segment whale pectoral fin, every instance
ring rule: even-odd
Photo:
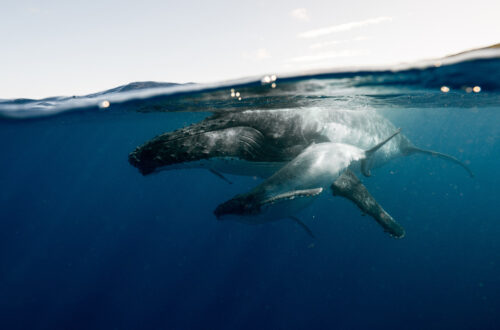
[[[346,198],[352,201],[365,213],[373,217],[382,227],[387,233],[396,238],[403,238],[405,235],[405,229],[400,225],[385,211],[351,170],[347,169],[331,186],[334,195],[338,195]]]
[[[427,150],[415,147],[416,146],[408,146],[402,151],[406,155],[410,155],[416,153],[426,154],[446,160],[453,162],[464,168],[467,171],[471,178],[475,177],[474,176],[474,175],[470,168],[465,164],[453,156],[438,152],[431,150]]]
[[[361,171],[364,176],[369,177],[371,176],[371,170],[370,170],[372,167],[372,157],[368,158],[366,158],[361,161]]]
[[[210,172],[218,177],[224,181],[230,184],[233,184],[233,182],[228,179],[221,173],[214,169],[210,168],[209,170]]]
[[[315,238],[314,234],[313,233],[309,227],[303,222],[301,220],[294,216],[290,216],[289,218],[295,222],[305,230],[306,232],[311,238]]]
[[[313,197],[319,195],[323,190],[323,188],[318,188],[309,189],[301,190],[296,190],[283,193],[266,199],[260,202],[260,205],[272,204],[283,201],[290,200],[301,197]]]
[[[252,161],[263,157],[272,161],[273,157],[276,153],[272,146],[266,144],[264,135],[259,131],[253,128],[244,126],[239,126],[235,127],[223,128],[198,132],[194,128],[190,130],[186,128],[176,131],[163,134],[154,138],[143,145],[136,148],[133,152],[129,154],[129,162],[140,170],[145,175],[154,172],[157,168],[165,166],[219,157],[237,158]]]
[[[267,198],[259,193],[251,192],[246,194],[238,195],[231,199],[217,206],[213,213],[219,218],[225,215],[256,215],[262,212],[262,208],[270,206],[276,203],[292,200],[296,198],[314,197],[322,192],[324,188],[313,188],[315,189],[298,190],[290,191]]]

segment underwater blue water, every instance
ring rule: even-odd
[[[0,151],[0,329],[460,329],[500,329],[500,174],[500,59],[492,58],[401,72],[356,72],[279,79],[275,89],[259,81],[235,85],[243,100],[231,98],[229,85],[195,91],[130,98],[106,108],[94,106],[75,107],[53,116],[33,117],[30,108],[17,109],[8,106],[40,101],[7,100],[0,103]],[[400,240],[392,239],[369,217],[363,217],[351,202],[331,196],[315,203],[300,215],[317,237],[313,240],[296,223],[284,220],[257,226],[217,221],[212,212],[218,204],[255,186],[262,179],[228,175],[233,185],[202,169],[167,171],[144,177],[126,161],[129,153],[137,146],[159,134],[200,121],[214,111],[233,111],[241,109],[312,108],[375,109],[402,129],[415,145],[449,153],[468,163],[476,177],[470,178],[461,167],[431,157],[419,155],[395,159],[362,181],[385,209],[406,228],[406,237]],[[24,119],[12,119],[14,111],[31,113]],[[466,87],[482,86],[481,93],[467,92]],[[67,100],[54,98],[49,108]],[[446,94],[439,90],[444,84],[452,89]]]

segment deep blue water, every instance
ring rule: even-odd
[[[500,329],[500,223],[499,218],[500,170],[500,59],[463,62],[442,67],[400,72],[362,72],[299,77],[277,80],[277,89],[255,82],[235,86],[243,95],[241,102],[230,97],[229,86],[179,94],[162,93],[141,99],[133,98],[104,109],[86,106],[49,117],[0,120],[0,217],[0,329],[435,329]],[[300,215],[318,237],[314,240],[290,220],[257,226],[217,221],[212,212],[218,204],[256,185],[261,180],[249,177],[227,176],[234,182],[231,186],[206,170],[178,170],[144,177],[126,161],[129,151],[157,135],[201,120],[214,111],[298,107],[306,111],[311,106],[354,109],[376,109],[403,131],[417,145],[452,154],[469,164],[476,176],[470,179],[460,167],[430,157],[418,155],[396,159],[373,172],[373,177],[363,181],[374,196],[407,229],[405,239],[392,239],[348,201],[331,196],[312,205]],[[482,86],[481,93],[467,93],[465,87]],[[19,100],[3,102],[8,105],[36,102]],[[449,94],[440,92],[441,85],[451,86]],[[67,99],[55,99],[53,106]]]

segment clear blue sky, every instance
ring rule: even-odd
[[[175,82],[209,82],[268,73],[293,72],[309,69],[364,65],[392,64],[442,56],[463,50],[500,42],[500,0],[458,1],[454,0],[410,1],[393,0],[307,1],[229,1],[225,0],[213,1],[93,1],[8,1],[2,1],[0,17],[0,98],[29,97],[43,97],[57,95],[78,95],[94,92],[130,82],[149,80]]]

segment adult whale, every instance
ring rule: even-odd
[[[175,131],[162,134],[140,146],[129,154],[129,162],[145,175],[164,169],[171,169],[195,167],[207,168],[220,176],[219,172],[253,176],[268,177],[290,160],[297,156],[312,143],[333,142],[348,144],[362,149],[366,149],[380,142],[396,129],[392,123],[374,110],[344,110],[320,108],[302,109],[254,110],[235,112],[219,112],[200,122]],[[365,174],[369,175],[370,168],[380,166],[397,157],[421,153],[435,156],[460,165],[473,177],[471,170],[463,163],[452,156],[434,151],[421,149],[412,144],[406,136],[400,134],[383,146],[369,161]]]
[[[349,144],[330,142],[311,145],[277,172],[247,193],[238,195],[217,207],[214,212],[218,219],[230,218],[239,221],[249,223],[263,223],[290,217],[301,224],[310,233],[306,226],[294,217],[295,213],[306,206],[314,199],[321,195],[330,185],[334,194],[343,196],[354,202],[360,209],[373,217],[383,228],[387,232],[394,237],[401,238],[405,235],[405,231],[376,201],[355,175],[353,171],[359,170],[366,172],[365,168],[380,148],[389,141],[399,134],[399,130],[372,148],[365,151]]]

